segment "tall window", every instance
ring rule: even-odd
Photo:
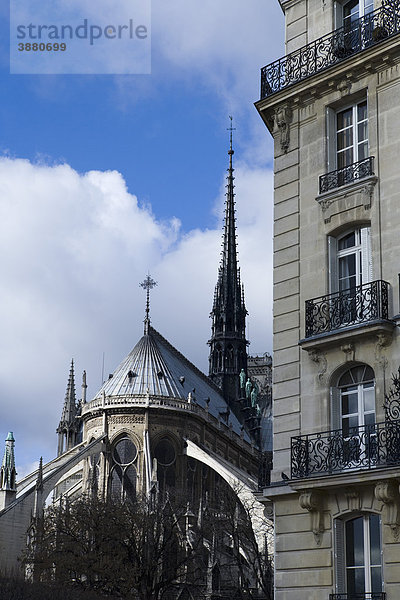
[[[381,540],[380,516],[375,514],[367,514],[346,521],[336,520],[335,524],[336,536],[336,565],[337,587],[340,593],[347,593],[348,597],[352,595],[376,593],[382,592]]]
[[[336,145],[337,153],[336,157],[337,169],[342,169],[368,157],[368,131],[367,108],[367,100],[363,101],[336,113]]]
[[[361,227],[349,231],[337,237],[329,236],[328,241],[329,251],[330,293],[353,289],[357,286],[372,281],[372,275],[371,246],[370,239],[370,227]]]
[[[135,444],[127,436],[117,441],[112,451],[112,465],[110,473],[110,484],[109,488],[112,497],[119,499],[134,499],[136,495],[136,491],[137,473],[136,466],[138,454]]]
[[[374,373],[371,367],[364,365],[359,365],[350,369],[343,374],[339,380],[338,385],[340,396],[341,427],[343,431],[343,435],[347,436],[358,431],[359,427],[375,425],[375,390]]]

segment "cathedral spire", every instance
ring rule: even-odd
[[[78,422],[76,418],[78,413],[78,408],[76,400],[75,384],[74,363],[72,358],[69,374],[65,398],[60,422],[57,431],[59,437],[58,446],[58,455],[71,448],[77,443]]]
[[[242,369],[247,370],[247,343],[245,335],[245,320],[247,312],[245,307],[243,289],[241,284],[237,258],[234,179],[233,157],[234,153],[232,135],[234,129],[232,125],[232,116],[230,130],[229,162],[227,179],[223,236],[221,258],[211,314],[212,322],[212,335],[210,340],[209,375],[222,390],[225,398],[238,418],[241,418],[240,409],[236,401],[239,400],[239,374]]]

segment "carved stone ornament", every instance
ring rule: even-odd
[[[287,106],[281,106],[276,109],[275,115],[275,120],[276,126],[280,133],[280,140],[281,150],[285,153],[287,153],[289,148],[290,142],[290,124],[292,117],[292,113],[291,109]]]
[[[385,349],[389,346],[392,340],[391,336],[384,333],[379,333],[377,336],[377,341],[375,345],[375,359],[377,364],[384,368],[387,366],[388,361],[384,353]]]
[[[322,534],[324,530],[322,504],[322,497],[320,493],[314,490],[305,490],[300,493],[299,501],[300,507],[309,511],[311,518],[311,528],[318,546],[321,544]]]
[[[323,381],[323,377],[327,370],[327,363],[326,354],[318,351],[316,350],[312,350],[309,352],[309,356],[313,362],[315,362],[318,366],[319,367],[318,372],[318,378],[321,383]]]
[[[350,511],[355,512],[355,511],[359,511],[361,507],[361,500],[359,492],[356,490],[347,490],[345,493],[347,499],[349,512]]]
[[[351,87],[352,83],[347,78],[340,80],[337,85],[337,89],[340,93],[342,97],[350,94]]]
[[[354,344],[352,343],[348,343],[341,346],[341,350],[344,352],[346,359],[347,362],[356,360],[355,359],[355,351]]]
[[[391,529],[395,540],[399,540],[400,528],[400,505],[399,484],[394,480],[387,481],[377,481],[374,492],[376,499],[384,503],[386,510],[386,518],[385,522]]]

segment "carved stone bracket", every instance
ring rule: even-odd
[[[361,500],[360,495],[358,491],[353,489],[351,490],[347,490],[345,493],[347,499],[348,505],[348,509],[353,512],[358,511],[360,510],[361,506]]]
[[[311,528],[318,546],[321,544],[322,536],[324,529],[322,503],[322,497],[321,493],[314,490],[305,490],[300,493],[299,502],[301,508],[308,510],[311,516]]]
[[[346,362],[353,361],[355,360],[355,348],[353,343],[348,343],[341,346],[341,349],[344,353],[346,358]]]
[[[383,333],[379,333],[377,336],[377,341],[375,345],[375,355],[376,363],[382,367],[385,368],[388,362],[386,357],[384,354],[385,349],[390,345],[392,341],[392,337],[390,335]]]
[[[320,382],[323,382],[323,377],[327,370],[327,364],[326,353],[324,353],[314,349],[309,352],[309,356],[313,362],[315,362],[318,366],[318,378]]]
[[[342,97],[350,94],[350,92],[352,84],[350,80],[346,78],[340,80],[337,84],[337,89],[340,93]]]
[[[374,189],[376,181],[372,182],[370,182],[364,186],[363,187],[361,191],[361,195],[364,207],[367,211],[371,206],[372,201],[373,197]]]
[[[289,148],[290,142],[290,125],[292,118],[292,110],[286,105],[282,105],[276,109],[275,116],[275,123],[277,128],[280,133],[280,140],[281,150],[285,153],[287,153]]]
[[[391,529],[395,540],[399,540],[400,530],[400,502],[399,485],[397,481],[393,480],[387,481],[377,481],[374,492],[376,499],[384,503],[386,510],[386,518],[385,522]]]

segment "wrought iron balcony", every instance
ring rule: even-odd
[[[319,181],[319,193],[322,194],[348,184],[353,183],[366,177],[374,175],[374,157],[371,156],[340,169],[328,173],[320,176]]]
[[[365,50],[383,41],[400,32],[400,12],[395,2],[385,2],[384,6],[360,18],[349,26],[344,26],[310,43],[261,69],[261,100],[343,61],[355,54]]]
[[[291,444],[291,479],[299,479],[333,474],[356,469],[368,469],[378,467],[387,467],[400,464],[400,420],[357,427],[353,427],[303,436],[292,437]]]
[[[368,593],[364,592],[365,593],[346,594],[348,593],[330,594],[329,600],[386,600],[386,592],[372,592]]]
[[[305,337],[308,338],[316,335],[330,332],[354,325],[366,323],[377,320],[388,320],[388,282],[378,280],[344,290],[309,300],[305,304],[305,316],[306,320],[305,331]]]

